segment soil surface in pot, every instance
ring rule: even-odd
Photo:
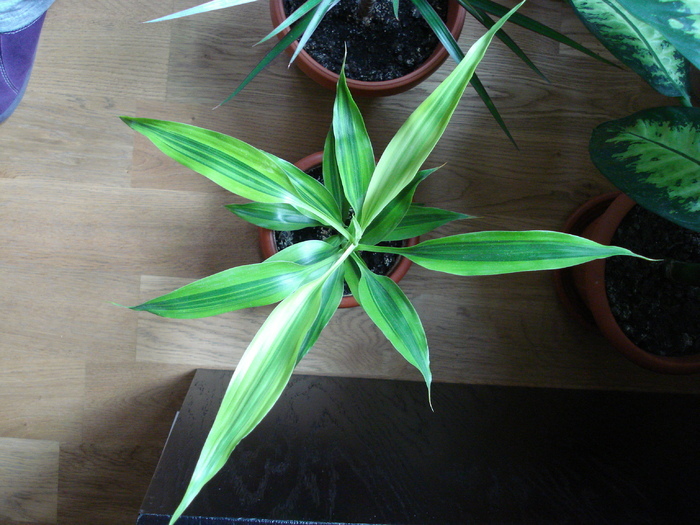
[[[435,35],[416,8],[407,0],[401,0],[398,21],[394,16],[391,0],[376,0],[368,15],[361,19],[357,14],[357,0],[342,0],[328,12],[304,48],[321,66],[336,73],[340,72],[347,42],[348,54],[345,71],[348,78],[365,81],[382,81],[395,79],[413,72],[432,54],[439,42]],[[447,0],[428,0],[431,5],[445,22],[447,13]],[[284,9],[288,16],[307,0],[284,0]]]
[[[310,227],[292,231],[275,231],[275,238],[276,246],[279,251],[294,244],[308,240],[324,240],[337,233],[334,229],[327,227]],[[359,253],[367,265],[370,270],[376,274],[383,275],[387,275],[394,267],[398,262],[400,255],[364,251]],[[316,167],[306,171],[308,174],[323,183],[322,171],[321,167]],[[405,245],[404,241],[392,241],[388,242],[382,242],[378,245],[400,247]],[[344,295],[351,295],[350,291],[345,283]]]
[[[606,288],[611,309],[623,332],[639,347],[653,354],[664,356],[686,356],[700,353],[700,287],[675,283],[666,277],[663,263],[649,262],[630,257],[613,257],[606,262]],[[635,206],[623,220],[612,240],[611,244],[625,247],[639,254],[652,258],[670,258],[687,262],[700,262],[700,234],[678,226],[646,210],[640,206]]]

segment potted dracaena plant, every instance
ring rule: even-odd
[[[636,264],[621,259],[593,262],[571,271],[558,271],[558,286],[562,299],[577,316],[593,322],[620,351],[634,362],[652,370],[669,373],[693,373],[700,370],[700,266],[700,109],[692,107],[692,94],[689,73],[694,65],[700,65],[700,53],[697,45],[700,31],[693,22],[700,13],[700,8],[686,1],[666,2],[627,0],[570,0],[580,17],[596,37],[616,56],[662,94],[678,98],[682,106],[645,109],[630,116],[601,124],[593,132],[589,146],[591,158],[601,173],[624,193],[617,196],[603,196],[586,203],[570,218],[565,229],[605,244],[616,243],[662,261]]]
[[[358,35],[356,45],[348,44],[347,61],[360,60],[360,44],[370,40],[367,34],[373,24],[379,28],[378,33],[386,35],[396,31],[399,23],[407,23],[415,16],[407,16],[413,8],[424,21],[433,43],[421,51],[412,48],[405,34],[397,33],[392,43],[372,46],[372,51],[383,49],[402,49],[401,53],[391,52],[403,57],[403,63],[376,77],[377,67],[373,67],[374,74],[363,77],[359,71],[354,74],[346,72],[346,80],[354,95],[379,96],[396,94],[415,86],[435,71],[449,55],[458,63],[464,55],[457,42],[467,12],[488,29],[494,25],[493,16],[502,17],[509,9],[491,0],[449,0],[444,21],[428,0],[341,0],[296,0],[298,8],[287,14],[283,4],[286,0],[270,0],[270,8],[275,28],[259,44],[277,36],[280,40],[265,56],[223,103],[235,96],[261,71],[275,58],[285,50],[291,57],[290,63],[296,61],[301,70],[323,86],[334,90],[337,83],[340,65],[345,59],[343,52],[345,41],[334,42],[330,45],[321,44],[318,33],[331,23],[328,19],[337,14],[354,25],[346,33]],[[578,43],[549,27],[529,17],[517,13],[510,18],[511,22],[571,47],[600,60],[607,61]],[[215,0],[151,21],[158,22],[240,5],[255,0]],[[503,131],[513,141],[505,123],[477,74],[472,77],[471,84]],[[496,35],[541,78],[547,78],[507,33],[501,30]],[[414,53],[424,53],[423,57],[416,57]],[[420,32],[412,29],[408,34]],[[422,47],[414,43],[412,47]]]
[[[467,233],[424,241],[412,247],[397,248],[376,246],[398,228],[407,236],[423,234],[430,227],[412,219],[420,213],[432,224],[452,220],[454,213],[422,209],[411,203],[416,186],[435,170],[420,171],[421,166],[442,135],[476,67],[506,16],[473,45],[461,63],[405,121],[376,163],[367,130],[341,70],[330,129],[323,154],[323,185],[289,163],[229,136],[179,123],[122,117],[129,126],[149,138],[164,153],[234,193],[255,202],[260,217],[276,221],[282,215],[303,217],[328,226],[338,232],[324,241],[312,240],[292,245],[263,262],[234,268],[195,282],[132,308],[174,318],[200,317],[281,301],[273,310],[244,353],[232,377],[185,494],[170,523],[174,523],[204,486],[224,464],[238,443],[259,423],[281,394],[299,360],[308,352],[340,303],[344,280],[362,307],[400,354],[420,371],[429,389],[431,380],[427,339],[418,314],[396,282],[369,272],[358,252],[367,250],[397,253],[426,268],[458,275],[482,275],[559,268],[614,255],[634,255],[626,249],[605,246],[568,234],[545,231],[491,231]]]

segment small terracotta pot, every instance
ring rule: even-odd
[[[448,56],[448,51],[440,43],[435,50],[422,65],[407,75],[392,80],[371,82],[352,79],[346,80],[353,95],[372,97],[388,96],[404,92],[414,87],[426,79],[439,68]],[[337,74],[323,67],[310,56],[306,51],[302,50],[295,60],[295,64],[308,76],[320,85],[328,89],[335,90],[339,78]],[[446,25],[456,41],[459,37],[464,23],[466,13],[456,0],[449,0]],[[276,27],[286,19],[282,0],[270,0],[270,9],[273,27]],[[291,58],[299,42],[294,41],[285,51]],[[289,28],[277,35],[281,38],[288,33]]]
[[[597,327],[608,340],[624,355],[633,362],[652,371],[669,374],[688,374],[700,372],[700,356],[668,357],[652,354],[635,345],[624,333],[613,316],[607,297],[605,281],[605,269],[606,263],[604,259],[594,261],[555,272],[555,283],[558,294],[562,303],[571,314],[588,326]],[[569,218],[564,228],[565,232],[579,235],[604,245],[609,245],[614,234],[623,218],[637,204],[623,193],[612,193],[595,198],[582,206]]]
[[[278,252],[274,235],[274,231],[265,228],[259,227],[259,241],[263,257],[266,259]],[[392,269],[388,272],[388,277],[398,283],[406,274],[412,263],[410,260],[404,257],[400,257]],[[316,152],[296,162],[295,165],[304,172],[322,164],[323,152]],[[352,295],[342,297],[339,308],[346,308],[360,306]],[[415,246],[419,241],[419,236],[406,240],[406,246]]]

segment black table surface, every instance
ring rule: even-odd
[[[700,524],[700,396],[616,391],[593,391],[477,385],[433,384],[431,411],[425,385],[419,382],[295,375],[278,403],[260,425],[237,447],[226,466],[203,490],[177,524],[326,524],[330,523],[428,525],[473,524]],[[216,370],[198,370],[172,429],[139,515],[138,525],[165,524],[180,501],[232,372]]]

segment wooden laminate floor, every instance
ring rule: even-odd
[[[169,23],[145,24],[141,22],[199,3],[194,0],[93,0],[57,0],[47,16],[32,78],[23,103],[0,129],[0,522],[14,524],[133,524],[172,420],[197,367],[232,368],[270,308],[263,308],[195,321],[174,321],[134,313],[111,303],[130,304],[233,265],[259,261],[255,229],[227,212],[222,205],[240,201],[166,158],[118,120],[119,114],[179,120],[228,133],[291,161],[321,148],[329,124],[333,93],[317,86],[283,60],[274,61],[235,101],[213,111],[269,48],[251,46],[270,29],[265,2]],[[517,150],[505,138],[471,89],[428,164],[445,166],[420,188],[418,200],[481,217],[444,228],[441,233],[487,229],[557,229],[578,203],[612,188],[593,168],[587,154],[588,136],[596,124],[646,107],[668,103],[629,72],[608,66],[516,28],[512,33],[551,81],[538,78],[497,42],[478,70],[519,144]],[[414,267],[402,283],[427,326],[435,381],[700,393],[699,378],[659,376],[631,365],[596,335],[569,319],[555,299],[550,273],[478,278],[440,275]],[[399,357],[359,309],[341,311],[297,370],[306,374],[418,379],[417,373]],[[429,81],[405,94],[385,99],[358,101],[378,153],[402,121],[454,66],[448,62]],[[530,0],[522,11],[603,52],[561,0]],[[481,31],[469,20],[460,41],[467,47]]]

